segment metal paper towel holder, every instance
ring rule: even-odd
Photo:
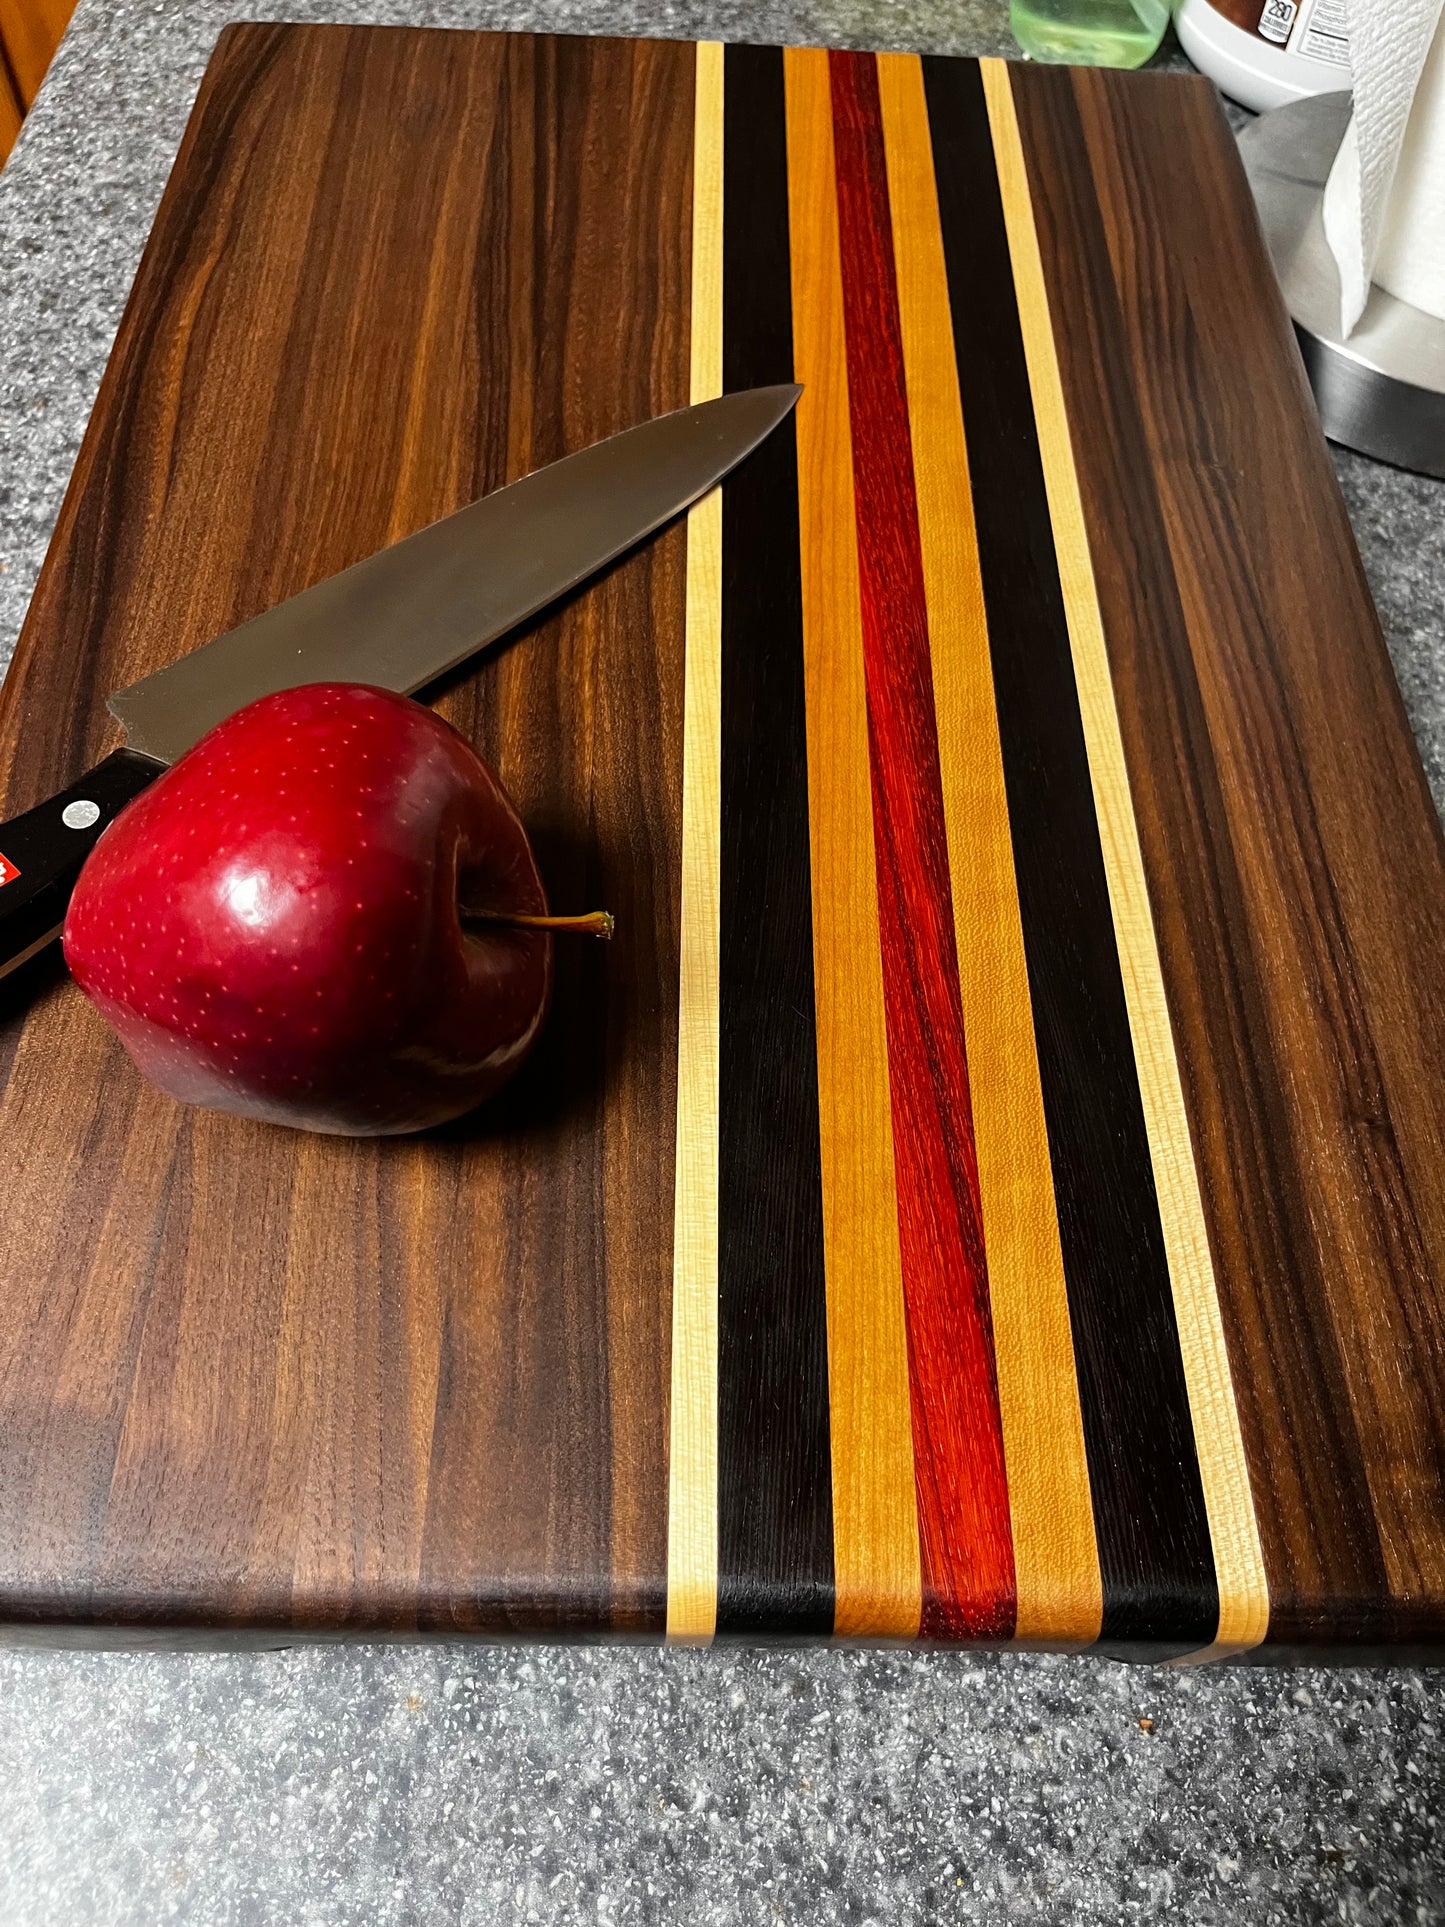
[[[1339,336],[1339,274],[1323,230],[1323,187],[1349,119],[1350,94],[1332,93],[1296,101],[1259,117],[1239,134],[1238,143],[1272,261],[1297,334],[1326,435],[1344,445],[1414,471],[1445,478],[1445,323],[1373,285],[1364,313],[1347,342]]]

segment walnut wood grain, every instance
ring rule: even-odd
[[[0,1607],[5,1616],[465,1628],[658,1626],[664,1603],[685,532],[677,527],[446,691],[438,704],[498,767],[528,822],[554,903],[606,902],[619,921],[612,949],[559,945],[555,1015],[527,1077],[480,1117],[416,1143],[338,1144],[179,1109],[140,1085],[92,1010],[67,983],[9,1001],[0,1110],[0,1177],[11,1199],[0,1240],[8,1313],[0,1333]],[[104,692],[526,469],[688,399],[693,50],[682,46],[366,29],[241,27],[222,36],[148,247],[2,703],[0,761],[12,811],[72,775],[113,741]]]

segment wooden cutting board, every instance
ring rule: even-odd
[[[888,56],[369,28],[237,26],[221,37],[139,273],[0,709],[6,813],[29,806],[115,744],[106,692],[520,473],[689,398],[795,376],[808,386],[792,424],[708,503],[436,698],[501,771],[530,826],[554,903],[614,910],[615,944],[559,946],[556,1008],[537,1058],[498,1103],[417,1140],[340,1143],[179,1108],[149,1088],[53,962],[6,986],[0,1056],[0,1619],[30,1636],[377,1631],[802,1635],[1086,1645],[1135,1654],[1435,1651],[1445,1645],[1445,878],[1441,837],[1230,138],[1206,82]]]

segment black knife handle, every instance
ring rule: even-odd
[[[60,934],[68,903],[83,864],[101,834],[128,803],[163,772],[165,765],[122,747],[75,782],[40,805],[0,825],[0,978],[6,975]]]

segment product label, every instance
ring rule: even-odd
[[[4,855],[0,852],[0,887],[18,878],[20,874],[19,868],[9,861]]]
[[[1308,0],[1302,10],[1289,43],[1289,51],[1318,61],[1349,69],[1349,44],[1344,0]]]
[[[1349,58],[1345,0],[1206,0],[1213,11],[1236,26],[1294,54],[1348,69]]]
[[[1257,31],[1265,39],[1282,46],[1287,44],[1299,10],[1295,0],[1266,0],[1258,21]]]

